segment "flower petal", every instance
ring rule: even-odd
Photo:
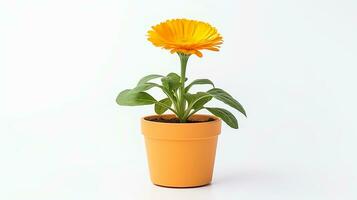
[[[170,50],[171,53],[180,52],[187,54],[194,54],[198,56],[198,57],[202,57],[202,54],[200,50],[204,50],[219,51],[220,46],[223,42],[223,38],[221,36],[218,32],[216,28],[207,23],[199,21],[186,19],[171,19],[173,20],[168,20],[157,25],[152,27],[152,29],[148,31],[148,40],[154,45],[165,49]]]

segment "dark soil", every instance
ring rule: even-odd
[[[180,123],[180,120],[177,118],[168,118],[159,117],[155,118],[147,118],[146,120],[152,121],[155,122],[172,123]],[[196,121],[192,120],[188,120],[184,123],[195,123],[208,122],[216,120],[213,118],[208,118],[207,120],[203,121]]]

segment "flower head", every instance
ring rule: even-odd
[[[170,50],[171,53],[182,53],[190,55],[194,54],[200,57],[202,57],[200,50],[206,50],[219,51],[220,46],[223,42],[221,35],[218,32],[216,28],[207,23],[199,21],[186,19],[171,19],[173,20],[168,20],[157,25],[152,27],[152,29],[148,31],[148,40],[155,46]]]

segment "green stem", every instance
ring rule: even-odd
[[[185,99],[184,94],[185,96],[185,87],[186,71],[187,63],[190,55],[185,54],[181,53],[178,53],[179,57],[180,57],[181,67],[181,77],[180,82],[181,84],[179,88],[179,95],[178,99],[179,109],[178,108],[179,118],[181,123],[185,123],[187,119],[186,117],[185,119],[185,105],[186,107]]]
[[[187,117],[187,119],[197,112],[203,109],[204,108],[201,108],[197,109],[191,112]]]
[[[192,114],[191,111],[194,104],[195,106],[195,102],[196,103],[200,100],[207,97],[212,96],[210,95],[204,95],[206,96],[202,96],[189,104],[186,110],[183,118],[187,119],[193,114],[199,110],[196,109]]]

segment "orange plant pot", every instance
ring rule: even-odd
[[[167,123],[151,121],[148,119],[158,117],[154,115],[142,118],[141,122],[142,128],[142,132],[145,138],[148,161],[150,172],[152,182],[156,185],[170,187],[196,187],[210,184],[212,179],[218,135],[221,133],[221,120],[211,115],[193,115],[190,120],[205,121],[210,118],[214,119],[213,121],[194,123]],[[174,117],[174,115],[161,115],[161,117],[168,118]]]

